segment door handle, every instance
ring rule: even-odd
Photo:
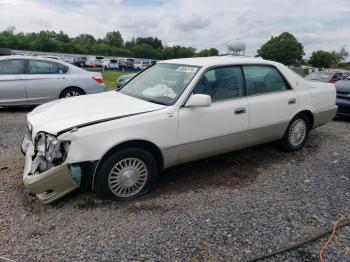
[[[288,104],[295,104],[296,102],[296,98],[292,98],[288,100]]]
[[[246,108],[239,108],[235,109],[234,113],[237,115],[238,114],[242,114],[246,113]]]

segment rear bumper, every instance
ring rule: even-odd
[[[313,128],[315,128],[325,124],[331,121],[336,115],[338,108],[339,107],[335,105],[335,106],[315,112],[314,113],[314,124]]]
[[[24,167],[23,180],[24,185],[33,193],[37,196],[40,201],[45,204],[50,203],[78,188],[79,186],[73,179],[70,172],[69,168],[68,163],[64,163],[61,165],[44,172],[31,174],[31,168],[33,163],[32,158],[34,154],[34,149],[32,144],[30,144],[27,151],[25,158],[25,163]]]

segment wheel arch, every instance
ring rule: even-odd
[[[146,140],[139,139],[137,140],[131,140],[123,142],[114,146],[107,151],[99,160],[93,173],[93,176],[91,180],[91,187],[94,191],[95,183],[95,177],[99,169],[102,162],[109,156],[115,152],[126,148],[131,147],[141,148],[146,150],[152,154],[154,156],[157,163],[158,170],[160,171],[163,169],[164,165],[164,157],[161,150],[160,150],[158,146],[151,142]]]
[[[60,92],[58,97],[61,98],[63,98],[61,96],[64,91],[70,88],[75,88],[81,90],[85,96],[86,93],[81,87],[77,86],[69,86],[64,88],[60,91]]]
[[[314,123],[314,117],[313,113],[309,110],[305,109],[305,110],[300,111],[294,115],[292,119],[291,120],[295,118],[298,115],[303,114],[307,116],[310,122],[310,130],[313,129]]]

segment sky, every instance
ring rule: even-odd
[[[338,50],[344,46],[350,50],[350,0],[0,0],[0,32],[11,26],[16,26],[16,32],[36,32],[42,30],[63,31],[71,36],[88,33],[98,37],[103,37],[108,31],[119,30],[125,41],[138,36],[144,37],[149,36],[157,37],[167,44],[190,46],[200,50],[213,47],[219,49],[221,53],[225,53],[227,45],[238,39],[245,41],[247,48],[246,55],[255,55],[258,48],[272,37],[287,31],[295,35],[303,45],[307,57],[315,50]]]

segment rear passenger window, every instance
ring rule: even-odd
[[[208,71],[200,80],[195,87],[193,91],[194,94],[205,94],[211,96],[213,102],[218,101],[231,99],[244,96],[244,84],[243,80],[242,71],[239,66],[232,66],[228,67],[222,67],[213,69]]]
[[[25,68],[24,64],[24,60],[17,60],[12,59],[8,60],[4,60],[0,61],[0,75],[11,74],[24,74]]]
[[[66,74],[68,72],[69,68],[67,66],[60,64],[58,64],[58,73],[61,74]]]
[[[288,89],[288,85],[276,68],[269,66],[243,66],[245,77],[246,83],[247,95],[254,95],[259,94],[279,91]]]
[[[31,60],[29,63],[29,73],[32,74],[63,74],[68,72],[68,67],[65,66],[57,63],[52,62],[35,60]]]

